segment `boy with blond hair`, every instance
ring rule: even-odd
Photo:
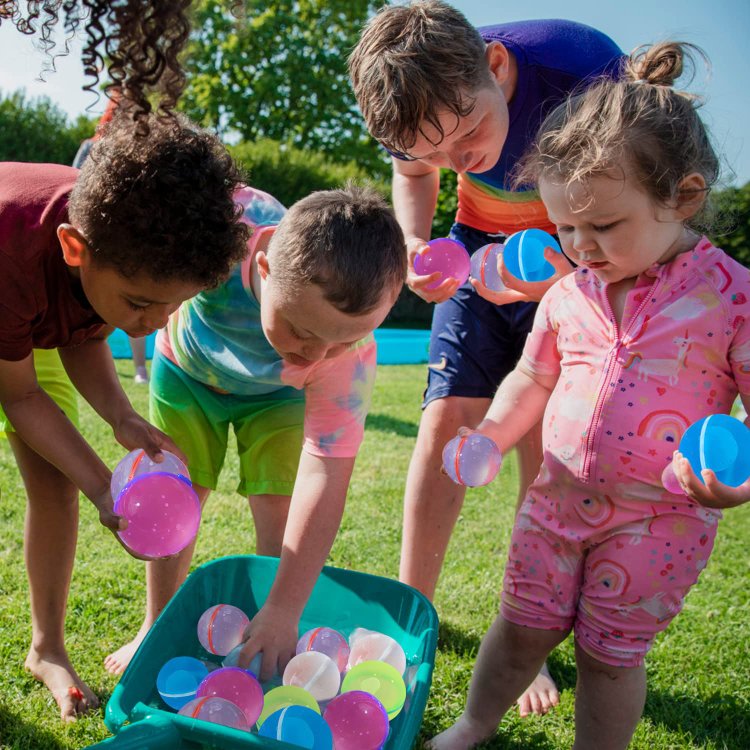
[[[597,30],[574,22],[555,20],[523,21],[475,29],[458,10],[438,0],[386,7],[369,22],[350,58],[350,73],[357,100],[371,134],[393,155],[393,204],[406,238],[409,261],[408,286],[421,297],[435,305],[424,409],[406,483],[400,578],[432,598],[450,538],[466,492],[440,472],[442,448],[462,424],[474,428],[484,416],[499,382],[514,368],[533,319],[536,301],[557,278],[571,271],[563,256],[549,254],[557,275],[547,283],[525,285],[502,273],[508,289],[485,300],[471,287],[447,278],[434,291],[427,288],[440,276],[417,276],[413,265],[416,254],[426,251],[438,193],[441,167],[458,172],[458,212],[450,236],[462,242],[470,252],[529,226],[555,232],[535,189],[513,186],[512,171],[547,113],[572,90],[618,71],[623,55],[613,41]],[[539,426],[534,427],[517,446],[520,469],[519,502],[538,471],[542,456]],[[544,712],[558,699],[555,686],[546,676],[519,700],[521,713]]]
[[[182,305],[158,337],[152,371],[151,412],[154,422],[172,437],[188,458],[193,485],[203,503],[215,487],[226,455],[230,427],[235,432],[239,461],[238,492],[248,500],[256,531],[256,553],[281,557],[279,569],[266,601],[250,624],[241,662],[245,665],[262,651],[262,678],[282,670],[295,651],[300,616],[330,550],[341,521],[352,471],[363,435],[375,377],[376,347],[372,331],[382,323],[401,290],[407,270],[403,233],[387,203],[371,189],[352,187],[313,193],[286,210],[273,196],[248,186],[236,195],[244,207],[244,219],[253,229],[248,253],[221,288],[200,294]],[[148,562],[146,614],[137,636],[106,659],[106,667],[117,674],[124,669],[156,618],[187,575],[194,548],[192,544],[173,559]]]

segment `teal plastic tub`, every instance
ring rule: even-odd
[[[258,556],[235,556],[222,558],[201,566],[188,578],[149,632],[106,705],[105,723],[115,736],[89,747],[118,750],[164,750],[204,748],[265,748],[269,750],[295,750],[295,746],[249,733],[177,715],[163,703],[156,689],[156,678],[160,668],[169,658],[182,655],[209,658],[198,642],[196,628],[199,617],[209,607],[218,603],[232,604],[242,609],[251,617],[259,610],[268,595],[278,567],[278,559]],[[389,736],[382,750],[407,750],[412,747],[419,730],[430,687],[437,641],[438,623],[436,612],[430,602],[416,590],[395,580],[338,568],[324,567],[301,618],[300,634],[313,627],[330,626],[348,636],[355,627],[362,627],[382,632],[396,639],[405,650],[408,665],[405,675],[407,695],[405,707],[391,723]]]

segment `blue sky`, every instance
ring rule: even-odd
[[[709,76],[701,67],[691,89],[707,99],[701,114],[711,130],[717,149],[722,154],[725,164],[736,173],[734,180],[726,169],[725,180],[741,184],[750,181],[750,94],[750,56],[747,51],[747,39],[750,32],[750,3],[744,0],[630,0],[615,2],[608,0],[569,0],[565,2],[542,0],[515,3],[486,0],[454,0],[453,4],[465,13],[472,24],[481,25],[528,18],[566,18],[586,23],[605,32],[627,51],[641,44],[669,38],[685,40],[697,44],[706,51],[713,65]],[[95,101],[81,90],[83,79],[78,51],[57,61],[58,71],[47,74],[45,84],[37,80],[45,57],[33,45],[32,40],[20,34],[6,22],[0,28],[0,91],[5,94],[23,87],[31,96],[47,95],[72,117],[82,112]],[[97,116],[104,106],[99,103],[89,112]]]

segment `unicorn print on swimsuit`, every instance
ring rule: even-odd
[[[675,358],[652,358],[646,359],[638,352],[632,352],[624,365],[625,369],[635,368],[638,373],[638,379],[648,383],[649,376],[657,380],[666,378],[667,382],[673,386],[677,384],[680,371],[685,369],[687,355],[693,342],[688,336],[687,329],[684,337],[675,337],[672,342],[677,346],[677,353]]]

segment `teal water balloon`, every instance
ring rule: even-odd
[[[554,237],[548,233],[538,229],[528,229],[513,234],[505,240],[503,252],[503,262],[506,269],[515,277],[528,282],[536,282],[543,281],[554,275],[555,269],[544,257],[544,248],[551,247],[556,253],[561,253],[560,245]]]

